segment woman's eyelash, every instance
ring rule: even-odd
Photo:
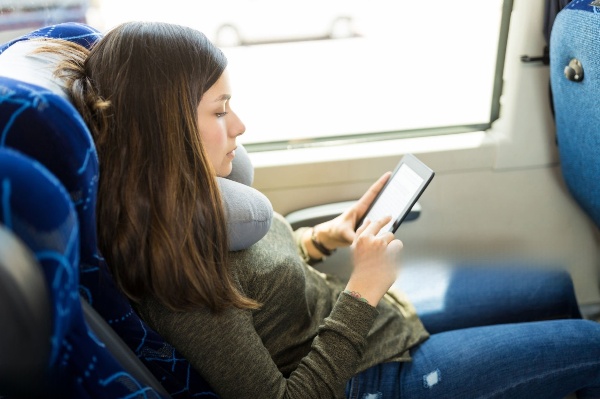
[[[216,116],[219,117],[223,117],[227,115],[229,113],[227,112],[223,112],[219,113],[216,113]]]

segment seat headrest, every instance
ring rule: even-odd
[[[66,22],[40,28],[0,45],[0,54],[7,48],[20,41],[25,41],[33,39],[43,38],[62,39],[71,41],[90,49],[93,44],[103,36],[97,29],[85,24],[73,22]]]

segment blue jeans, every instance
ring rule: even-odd
[[[400,276],[400,286],[411,298],[425,326],[432,335],[428,340],[411,350],[412,361],[406,363],[394,362],[377,365],[353,377],[347,384],[346,397],[360,399],[419,398],[470,399],[474,398],[547,399],[560,399],[576,391],[579,398],[600,398],[600,324],[581,319],[570,277],[565,271],[541,269],[468,268],[441,268],[423,269]]]

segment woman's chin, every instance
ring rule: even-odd
[[[230,175],[232,171],[233,167],[232,163],[230,160],[229,162],[223,163],[217,174],[217,176],[222,177],[226,177]]]

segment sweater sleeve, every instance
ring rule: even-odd
[[[296,369],[286,379],[278,369],[254,328],[252,318],[252,311],[231,308],[219,314],[213,314],[206,310],[191,312],[173,312],[151,300],[147,300],[140,309],[144,317],[172,344],[183,354],[223,399],[264,398],[334,398],[343,397],[346,382],[355,374],[357,366],[367,344],[367,336],[378,313],[376,309],[343,293],[335,304],[329,317],[325,318],[312,344],[310,352],[301,361]]]

